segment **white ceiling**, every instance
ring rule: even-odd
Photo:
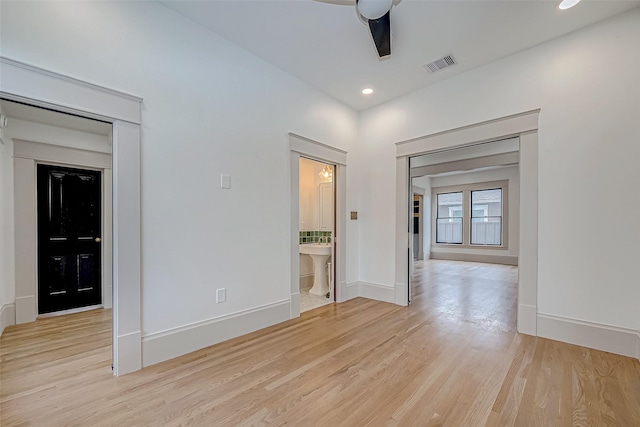
[[[161,3],[357,110],[362,110],[525,49],[638,6],[640,1],[584,0],[572,9],[562,11],[557,8],[559,1],[547,0],[485,0],[463,1],[404,0],[391,10],[392,42],[392,55],[384,60],[378,59],[368,28],[359,18],[353,5],[333,4],[311,0],[179,0],[166,0]],[[430,75],[422,65],[451,53],[459,63],[455,66]],[[374,95],[365,96],[360,93],[364,87],[374,87]],[[349,2],[344,0],[334,0],[338,3]]]

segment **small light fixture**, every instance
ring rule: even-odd
[[[562,10],[565,10],[570,8],[574,6],[580,2],[580,0],[564,0],[559,4],[558,8]]]
[[[331,166],[327,165],[324,166],[324,167],[319,173],[320,178],[322,182],[332,182],[332,178],[333,172]]]
[[[371,88],[366,88],[362,90],[362,94],[367,95],[369,95],[373,93],[373,89]]]

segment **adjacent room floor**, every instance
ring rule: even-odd
[[[303,289],[300,290],[300,309],[301,313],[329,304],[333,303],[333,300],[324,296],[313,295],[309,293],[310,286],[309,288]]]
[[[165,425],[238,426],[262,425],[331,426],[503,426],[640,425],[640,361],[545,339],[515,333],[516,267],[429,260],[416,267],[413,282],[413,304],[405,307],[359,298],[340,304],[332,304],[304,313],[301,317],[117,378],[110,372],[110,315],[103,310],[40,320],[31,324],[9,327],[0,339],[0,423],[3,427],[22,425],[63,426]]]

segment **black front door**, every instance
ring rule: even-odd
[[[47,165],[38,165],[37,174],[38,230],[38,305],[40,314],[81,307],[101,304],[101,172]]]

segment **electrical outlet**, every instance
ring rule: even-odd
[[[226,301],[226,288],[221,288],[216,290],[216,303],[221,303]]]

